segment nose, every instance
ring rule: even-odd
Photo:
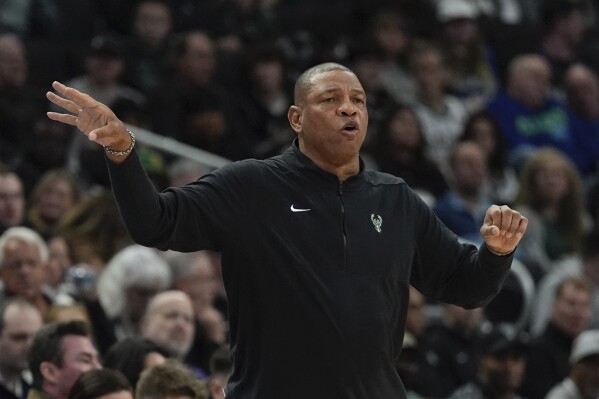
[[[337,110],[337,113],[342,116],[351,116],[356,115],[357,111],[357,109],[356,105],[352,102],[350,98],[344,98],[344,99],[340,104]]]

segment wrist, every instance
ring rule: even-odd
[[[491,248],[487,245],[485,243],[485,245],[489,252],[490,252],[495,255],[500,256],[507,256],[513,253],[513,250],[507,252],[503,252],[497,251]]]
[[[124,150],[118,150],[111,148],[107,146],[104,146],[104,149],[107,154],[118,157],[124,157],[129,155],[132,151],[135,146],[136,141],[134,136],[132,132],[128,129],[126,129],[126,130],[129,135],[131,142],[130,140],[130,145]]]

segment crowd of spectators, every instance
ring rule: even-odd
[[[412,398],[599,398],[599,209],[599,6],[592,0],[237,0],[17,0],[0,2],[0,398],[20,398],[50,395],[56,399],[98,397],[116,392],[133,398],[139,385],[149,399],[176,392],[191,398],[223,398],[230,367],[227,350],[227,302],[218,253],[206,251],[189,254],[156,251],[133,244],[123,226],[110,191],[103,149],[69,126],[48,121],[45,94],[55,79],[87,93],[111,107],[122,121],[232,160],[269,157],[281,153],[294,139],[286,113],[293,100],[292,84],[304,69],[328,60],[347,65],[357,74],[368,97],[369,129],[362,154],[366,167],[401,176],[462,240],[480,245],[479,227],[490,203],[509,204],[529,218],[528,231],[515,253],[514,267],[502,291],[486,308],[470,310],[436,304],[412,289],[404,348],[395,366]],[[159,189],[194,181],[211,168],[139,142],[137,150],[152,181]],[[115,389],[97,393],[98,385]],[[101,365],[114,372],[97,372]]]

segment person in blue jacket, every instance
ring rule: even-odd
[[[227,389],[227,398],[292,398],[406,398],[405,390],[394,366],[402,345],[410,284],[432,299],[470,308],[483,306],[498,293],[509,270],[514,250],[527,228],[527,218],[506,206],[490,206],[480,230],[484,243],[479,248],[459,242],[457,237],[438,220],[430,208],[398,177],[365,169],[359,154],[368,126],[365,92],[353,71],[337,63],[324,63],[308,69],[296,81],[294,103],[288,110],[288,120],[297,137],[285,153],[266,160],[247,159],[229,164],[185,186],[157,192],[145,174],[134,148],[134,137],[109,108],[85,94],[55,81],[49,100],[64,109],[65,113],[48,112],[50,119],[76,126],[91,140],[104,146],[114,194],[130,236],[141,245],[178,251],[215,250],[221,252],[223,275],[229,301],[230,343],[234,367]]]

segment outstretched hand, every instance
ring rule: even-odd
[[[480,230],[480,233],[487,247],[493,252],[500,255],[508,254],[514,251],[526,231],[528,224],[528,219],[516,211],[505,205],[501,206],[493,205],[488,208],[485,217],[484,222]]]
[[[130,147],[131,143],[131,138],[122,122],[116,116],[108,107],[86,94],[55,81],[52,86],[62,97],[53,92],[47,92],[47,97],[50,101],[69,113],[48,112],[47,114],[50,119],[75,126],[87,136],[92,141],[117,151],[124,151]]]

